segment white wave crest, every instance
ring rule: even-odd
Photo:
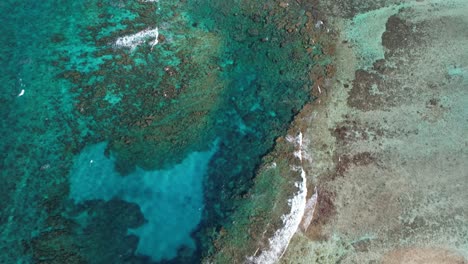
[[[139,32],[135,34],[122,37],[118,38],[114,44],[118,47],[124,47],[129,48],[133,51],[136,47],[144,43],[149,40],[152,40],[148,43],[151,45],[151,50],[157,43],[158,45],[158,41],[159,31],[157,27],[153,29],[147,29]]]
[[[290,212],[287,214],[282,216],[283,227],[276,231],[272,238],[269,239],[269,248],[261,253],[258,257],[251,256],[247,258],[247,263],[264,264],[275,263],[282,257],[288,246],[291,239],[298,229],[305,212],[307,191],[307,181],[306,174],[302,166],[299,167],[295,167],[291,168],[301,172],[301,181],[294,184],[298,189],[297,193],[288,202],[291,208]],[[297,137],[288,136],[285,138],[296,146],[296,150],[294,153],[295,157],[300,160],[302,165],[303,156],[308,157],[303,146],[303,137],[301,132]]]

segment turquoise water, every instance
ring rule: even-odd
[[[287,12],[272,1],[252,1],[227,3],[204,0],[147,2],[125,0],[39,1],[1,1],[0,66],[2,70],[0,78],[1,149],[0,230],[0,263],[153,263],[169,261],[175,263],[196,263],[212,249],[211,240],[214,232],[227,223],[240,197],[249,190],[254,172],[261,159],[273,146],[275,138],[285,133],[290,121],[309,98],[310,83],[306,73],[314,64],[305,50],[299,34],[287,32],[279,26],[291,14],[301,20],[305,10],[291,8]]]
[[[137,236],[139,241],[136,253],[149,256],[154,260],[171,259],[177,256],[177,251],[181,246],[193,251],[197,250],[194,242],[190,235],[200,221],[204,207],[203,200],[203,179],[209,162],[216,149],[215,144],[212,150],[205,152],[193,152],[180,163],[168,170],[146,171],[139,169],[125,177],[121,177],[114,169],[114,160],[104,156],[106,142],[84,148],[76,159],[70,175],[70,197],[77,203],[83,203],[90,200],[101,200],[108,201],[117,197],[127,202],[137,204],[146,220],[146,223],[134,229],[129,229],[129,233]],[[84,221],[91,216],[87,215]]]

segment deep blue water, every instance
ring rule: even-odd
[[[0,194],[0,263],[153,263],[169,261],[175,263],[197,263],[210,247],[210,236],[206,230],[216,229],[229,221],[238,199],[250,189],[252,178],[260,160],[273,146],[275,138],[285,133],[290,121],[309,98],[309,81],[305,73],[314,64],[303,48],[298,34],[292,35],[278,26],[285,15],[273,1],[224,2],[204,0],[146,2],[134,0],[18,1],[1,1],[0,78],[1,151]]]

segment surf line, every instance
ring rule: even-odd
[[[294,184],[298,189],[297,193],[288,201],[290,205],[291,209],[289,213],[282,216],[283,227],[277,230],[269,240],[269,249],[264,251],[258,256],[251,256],[247,258],[247,263],[258,264],[272,264],[277,262],[284,254],[293,236],[298,230],[304,216],[306,208],[311,208],[313,213],[317,199],[317,189],[309,201],[307,201],[307,175],[302,165],[304,156],[309,162],[310,160],[304,147],[302,134],[301,132],[295,137],[288,135],[285,140],[294,144],[296,148],[294,155],[301,163],[300,167],[295,166],[290,169],[301,173],[301,181]],[[312,219],[307,217],[306,221],[310,223]],[[304,222],[303,227],[309,226]]]

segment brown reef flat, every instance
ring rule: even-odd
[[[328,11],[328,19],[324,25],[337,35],[336,55],[334,61],[336,76],[323,81],[322,89],[328,91],[312,104],[311,121],[305,136],[311,142],[309,150],[313,160],[309,180],[318,186],[318,202],[312,223],[305,232],[297,231],[280,263],[468,263],[468,167],[467,163],[468,97],[468,2],[460,0],[442,1],[437,0],[415,1],[321,1],[322,9]]]

